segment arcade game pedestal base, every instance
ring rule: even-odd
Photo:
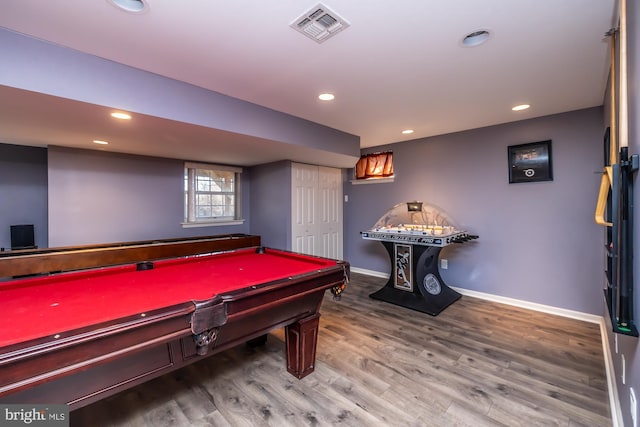
[[[461,294],[447,286],[440,275],[438,269],[438,259],[441,248],[439,247],[401,244],[383,241],[382,243],[387,251],[393,266],[391,275],[384,287],[370,295],[371,298],[388,302],[435,316],[460,298]]]

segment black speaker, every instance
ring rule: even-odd
[[[23,224],[21,225],[10,225],[11,239],[11,246],[12,250],[33,248],[35,247],[34,234],[34,224]]]

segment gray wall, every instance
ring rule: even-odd
[[[251,219],[250,232],[261,236],[262,244],[269,247],[290,250],[292,246],[291,241],[291,205],[292,201],[291,188],[291,161],[282,161],[258,166],[251,168],[251,193],[250,197],[251,209]]]
[[[356,185],[345,183],[345,194],[349,195],[349,202],[345,204],[345,257],[353,266],[389,274],[390,268],[386,253],[379,242],[362,240],[358,233],[371,227],[384,212],[398,203],[414,200],[435,204],[451,215],[460,226],[480,236],[477,241],[445,248],[440,257],[449,259],[449,270],[441,270],[444,280],[450,285],[500,296],[514,298],[561,308],[600,315],[602,311],[602,282],[603,232],[593,219],[600,176],[593,172],[601,169],[603,125],[602,107],[584,110],[374,148],[375,151],[391,149],[394,155],[395,181],[391,183]],[[508,184],[507,149],[509,145],[540,141],[552,139],[554,180],[549,182]]]
[[[45,148],[25,147],[6,144],[0,144],[0,248],[10,248],[10,225],[19,224],[34,224],[34,230],[35,244],[40,247],[48,247],[47,200],[47,153]]]
[[[243,216],[247,221],[242,225],[189,228],[182,228],[181,224],[184,219],[184,162],[177,160],[118,154],[97,151],[50,147],[48,151],[49,175],[49,246],[59,246],[182,237],[234,233],[248,233],[250,208],[249,201],[250,186],[248,171],[243,172]]]
[[[633,387],[637,399],[640,399],[640,347],[638,338],[614,334],[609,331],[608,340],[615,370],[615,378],[623,418],[625,427],[633,425],[631,420],[630,409],[629,389]],[[640,85],[640,3],[633,1],[627,1],[628,15],[628,37],[629,113],[629,154],[640,154],[640,97],[638,93]],[[640,182],[636,173],[634,188],[635,208],[634,217],[635,223],[633,243],[634,247],[634,317],[636,326],[640,326],[640,264],[638,260],[640,252],[640,208],[637,203],[640,199]],[[626,367],[626,384],[622,384],[621,377],[623,369],[621,364],[624,356]],[[603,308],[603,316],[608,317],[607,309]],[[616,352],[616,338],[618,345],[618,351]]]

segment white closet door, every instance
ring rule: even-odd
[[[293,163],[292,168],[292,250],[297,252],[330,258],[341,259],[343,254],[343,240],[342,177],[340,169]]]
[[[292,251],[313,255],[317,255],[316,250],[316,209],[318,171],[318,167],[311,165],[292,163],[292,234],[293,238],[292,247]]]
[[[318,255],[325,257],[337,259],[342,259],[342,234],[343,222],[342,189],[342,175],[340,169],[324,167],[318,167],[318,192],[319,200],[317,207],[319,212],[316,231],[317,230],[319,248],[318,249]]]

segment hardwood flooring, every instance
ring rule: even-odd
[[[599,325],[535,312],[465,296],[436,317],[368,298],[369,294],[383,286],[385,280],[352,273],[352,279],[340,302],[334,302],[328,292],[323,303],[315,372],[300,381],[286,372],[283,330],[270,334],[267,345],[253,349],[240,346],[71,413],[72,426],[444,426],[610,426],[611,422]]]

